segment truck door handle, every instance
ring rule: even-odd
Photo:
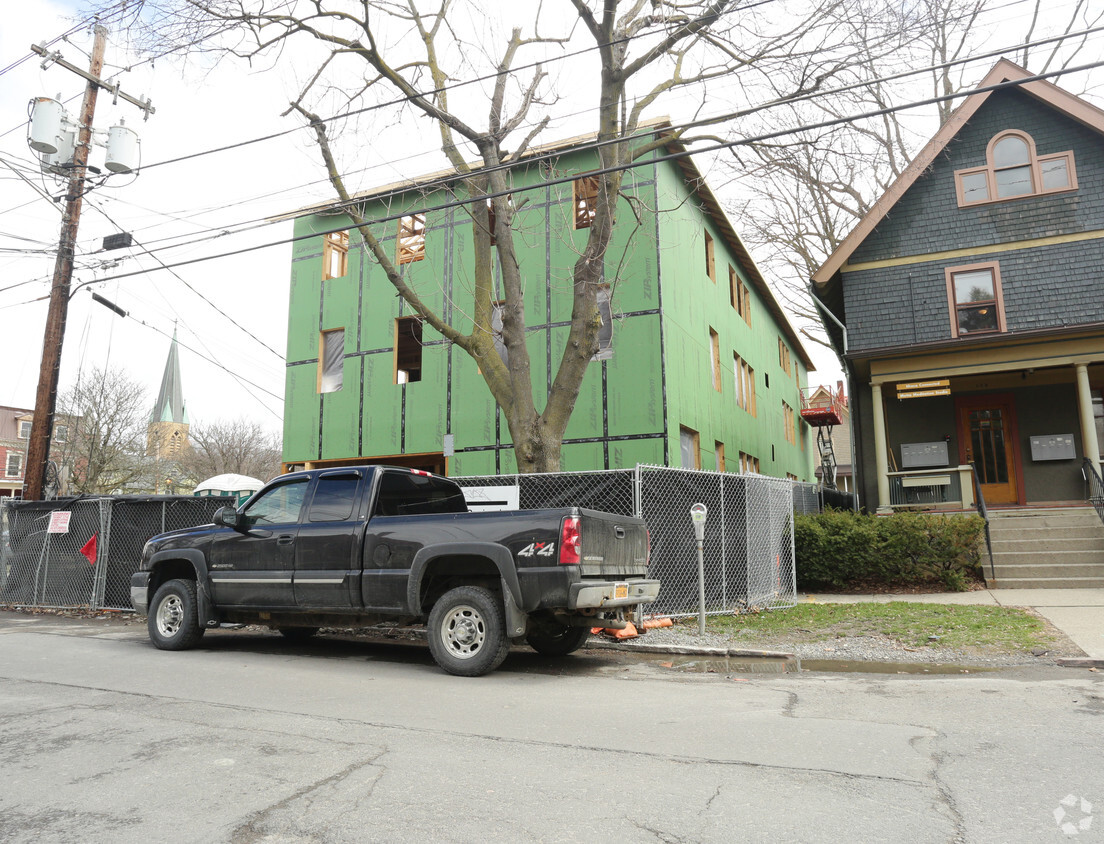
[[[615,526],[614,531],[615,535],[617,539],[624,539],[626,535],[625,529],[620,526]]]
[[[294,535],[285,534],[281,535],[277,539],[277,545],[287,545],[291,544],[294,540]]]

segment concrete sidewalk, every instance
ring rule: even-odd
[[[964,605],[985,605],[1032,608],[1065,634],[1091,658],[1104,660],[1104,589],[987,589],[979,591],[920,594],[897,593],[879,594],[841,594],[813,593],[797,596],[798,602],[843,603],[907,601],[912,602]]]

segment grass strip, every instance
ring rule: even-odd
[[[1054,641],[1041,618],[1023,609],[1007,607],[932,604],[895,601],[887,603],[828,604],[804,603],[788,609],[754,612],[731,616],[712,616],[707,619],[707,628],[711,632],[729,636],[741,643],[764,641],[818,641],[857,636],[884,636],[911,647],[981,648],[986,650],[1027,651],[1038,647],[1049,648]]]

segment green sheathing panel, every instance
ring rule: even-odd
[[[786,441],[782,402],[789,404],[799,418],[798,376],[786,376],[780,367],[778,341],[782,332],[711,218],[700,209],[675,166],[666,164],[660,166],[659,189],[661,259],[669,446],[672,466],[680,463],[680,426],[698,432],[702,469],[715,468],[714,443],[724,443],[727,468],[738,471],[740,451],[757,458],[764,475],[810,477],[808,452]],[[749,364],[755,372],[756,415],[737,405],[734,354]],[[751,327],[730,303],[729,266],[750,290]],[[719,338],[720,392],[714,388],[711,366],[711,328]],[[706,231],[713,240],[716,281],[711,281],[706,270]],[[797,357],[791,346],[791,361],[797,365]]]
[[[346,333],[346,354],[343,371],[343,384],[342,389],[321,395],[322,419],[322,448],[321,459],[343,458],[358,452],[358,426],[361,384],[360,379],[360,358],[348,355],[349,346],[355,335]]]
[[[286,405],[298,409],[297,413],[285,413],[283,429],[283,461],[288,462],[298,462],[317,459],[319,440],[319,395],[317,391],[317,362],[286,367],[285,398]]]
[[[453,434],[456,451],[448,466],[453,474],[515,471],[510,435],[473,360],[426,325],[423,332],[422,380],[403,386],[394,383],[395,318],[411,314],[354,230],[351,234],[347,275],[322,282],[322,236],[295,243],[289,320],[285,455],[289,461],[440,452],[447,432]],[[627,200],[620,199],[619,226],[605,259],[605,279],[611,288],[614,319],[612,357],[591,363],[570,422],[563,468],[584,469],[631,466],[638,461],[662,462],[664,422],[658,264],[654,210],[658,198],[651,167],[627,173],[623,191],[638,196],[640,223]],[[571,183],[518,194],[515,244],[523,278],[534,400],[541,410],[561,357],[571,313],[573,267],[586,243],[587,230],[574,230]],[[430,306],[461,332],[471,331],[473,230],[470,216],[460,208],[428,214],[425,259],[402,267],[406,280]],[[316,387],[320,331],[335,328],[346,330],[345,382],[341,391],[320,397]],[[363,211],[369,219],[452,199],[451,193],[427,197],[415,192],[389,205],[369,202]],[[598,166],[594,155],[579,153],[552,162],[553,177],[585,172]],[[342,217],[316,216],[296,220],[296,235],[332,230],[342,223]],[[397,252],[397,220],[372,226],[387,252]],[[515,187],[546,179],[536,167],[513,173]]]

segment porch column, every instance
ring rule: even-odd
[[[872,404],[877,485],[877,512],[891,512],[888,470],[888,458],[886,442],[886,432],[882,394],[882,385],[878,383],[872,383]]]
[[[1099,470],[1100,464],[1100,445],[1097,437],[1093,413],[1091,392],[1086,363],[1075,363],[1079,412],[1082,431],[1082,443],[1085,456],[1089,458]]]

